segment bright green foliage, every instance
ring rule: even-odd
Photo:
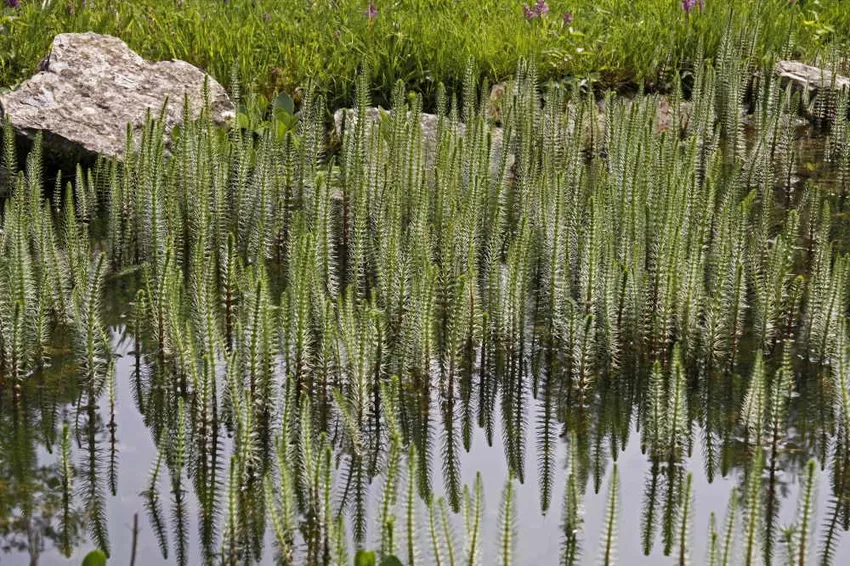
[[[764,518],[762,500],[763,493],[761,472],[763,457],[759,449],[755,454],[749,472],[743,504],[744,506],[742,520],[742,547],[741,564],[752,566],[761,563],[761,546],[763,542],[760,534]]]
[[[686,477],[684,490],[682,496],[683,501],[680,516],[680,522],[678,538],[678,545],[676,563],[680,566],[688,566],[691,562],[690,552],[691,544],[691,538],[694,509],[693,476],[689,471]]]
[[[735,537],[738,527],[737,519],[740,500],[737,492],[734,488],[730,494],[726,516],[724,522],[719,552],[719,560],[718,564],[725,566],[730,566],[735,563]]]
[[[61,550],[65,557],[69,559],[72,552],[71,539],[73,525],[71,519],[73,492],[74,469],[71,458],[70,428],[66,422],[63,427],[63,431],[61,443],[61,476],[62,498],[62,514],[60,524],[61,546]]]
[[[568,467],[565,486],[562,521],[563,539],[560,562],[561,566],[572,566],[579,563],[580,555],[580,536],[583,519],[581,512],[582,487],[578,477],[578,465],[576,453],[577,443],[573,432],[570,438]]]
[[[98,550],[93,550],[86,555],[83,560],[82,566],[106,566],[107,562],[107,557],[102,551]]]
[[[716,566],[719,562],[719,534],[717,530],[716,517],[713,511],[710,516],[709,524],[709,528],[706,558],[706,564],[709,566]]]
[[[499,564],[503,566],[509,566],[514,563],[515,557],[516,521],[516,506],[513,483],[513,479],[509,478],[503,491],[502,501],[500,509],[500,547]]]
[[[810,563],[811,550],[813,546],[812,542],[813,518],[815,507],[815,489],[817,462],[812,458],[807,464],[800,495],[795,526],[796,540],[794,546],[796,553],[794,560],[795,566],[804,566]]]
[[[369,551],[359,550],[355,556],[354,563],[355,566],[375,566],[376,562],[376,557],[374,552]]]
[[[618,523],[619,507],[619,483],[618,468],[615,463],[612,471],[608,494],[606,501],[602,535],[600,539],[600,550],[599,563],[605,566],[612,566],[616,564],[617,558]]]
[[[92,31],[117,35],[148,59],[184,59],[209,71],[221,81],[229,80],[233,71],[259,87],[268,102],[276,90],[293,93],[313,78],[326,88],[332,105],[349,102],[355,86],[354,75],[365,61],[383,103],[389,103],[395,82],[401,80],[433,101],[441,82],[460,88],[468,56],[491,82],[509,77],[521,57],[538,60],[543,79],[571,76],[613,86],[645,79],[665,86],[671,79],[665,71],[695,60],[702,52],[713,58],[722,48],[722,30],[731,10],[749,29],[758,28],[760,32],[754,46],[756,58],[783,51],[790,38],[799,52],[811,58],[831,42],[844,40],[850,21],[841,0],[791,3],[781,0],[765,2],[706,2],[705,10],[685,14],[679,2],[660,0],[551,1],[546,17],[525,20],[521,3],[496,0],[376,3],[377,17],[369,18],[365,12],[368,4],[357,0],[306,3],[293,0],[252,2],[205,0],[118,3],[105,0],[71,2],[22,1],[20,9],[0,12],[14,17],[0,21],[0,85],[8,86],[27,76],[46,53],[52,36],[59,32]],[[574,19],[568,25],[561,16],[568,10]]]

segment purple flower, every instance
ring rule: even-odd
[[[6,0],[6,6],[10,8],[15,8],[19,7],[20,1],[21,0]]]
[[[695,7],[699,7],[700,10],[704,10],[705,6],[704,0],[681,0],[681,6],[683,10],[688,15]]]
[[[537,14],[542,17],[549,12],[549,8],[545,0],[538,0],[534,8]]]
[[[564,25],[565,25],[569,26],[573,21],[573,16],[571,11],[567,11],[563,13],[562,18]]]
[[[378,16],[378,11],[376,7],[373,3],[370,3],[364,13],[367,17],[370,23]]]
[[[546,0],[537,0],[533,6],[529,6],[528,4],[523,4],[523,9],[524,17],[529,20],[539,17],[544,17],[549,11],[549,7]]]

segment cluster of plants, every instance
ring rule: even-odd
[[[143,499],[163,555],[180,563],[246,563],[264,556],[266,532],[274,532],[276,561],[283,564],[349,564],[356,551],[377,543],[380,557],[399,556],[405,564],[512,563],[515,550],[515,484],[537,475],[542,513],[550,510],[555,482],[564,484],[562,565],[577,564],[592,552],[582,533],[582,499],[610,479],[598,560],[615,563],[620,492],[616,460],[637,424],[642,448],[651,464],[641,529],[644,553],[659,545],[681,565],[700,555],[690,542],[696,503],[688,460],[701,449],[707,477],[737,475],[723,527],[712,519],[706,552],[708,564],[805,563],[832,563],[839,534],[850,526],[850,353],[847,348],[848,278],[845,231],[839,221],[850,172],[848,94],[817,105],[758,69],[751,37],[726,33],[715,62],[698,65],[687,101],[675,77],[673,94],[625,100],[610,93],[603,102],[555,84],[541,89],[537,66],[522,63],[508,86],[498,145],[486,109],[487,94],[468,67],[460,97],[436,88],[436,139],[422,136],[422,97],[395,86],[391,113],[371,121],[368,76],[357,79],[356,110],[347,120],[338,153],[326,153],[325,100],[308,88],[295,124],[283,131],[215,127],[206,112],[168,136],[162,121],[151,119],[138,140],[129,135],[123,161],[105,161],[47,189],[37,140],[21,171],[10,125],[4,131],[0,290],[0,386],[4,419],[22,419],[31,404],[28,386],[51,362],[53,336],[71,334],[80,393],[56,439],[57,423],[44,427],[44,444],[59,447],[63,501],[60,551],[72,552],[74,508],[82,503],[89,537],[106,555],[110,550],[104,494],[116,494],[115,335],[131,341],[133,399],[158,449]],[[508,467],[496,547],[484,545],[482,477],[464,487],[460,467],[478,426],[490,445],[501,435]],[[834,192],[823,192],[796,179],[795,122],[802,106],[830,125],[830,165],[839,181]],[[830,505],[819,545],[812,543],[816,462],[805,462],[798,517],[791,527],[778,525],[782,471],[795,471],[813,454],[831,473]],[[134,288],[122,328],[107,330],[103,304],[106,279]],[[525,468],[528,436],[536,443],[537,470]],[[566,472],[555,459],[562,434],[569,449]],[[189,549],[189,528],[197,528],[200,548]],[[806,418],[806,405],[817,407],[817,425]]]
[[[645,81],[667,89],[671,69],[686,69],[698,58],[701,45],[711,58],[716,55],[730,11],[744,27],[761,29],[756,48],[759,56],[779,53],[811,59],[833,44],[843,44],[850,29],[850,16],[842,0],[699,1],[693,0],[542,0],[538,2],[491,0],[284,0],[147,0],[128,2],[117,0],[5,0],[0,5],[0,86],[11,86],[31,75],[57,33],[94,31],[119,36],[143,56],[157,60],[180,58],[203,68],[225,83],[234,65],[267,96],[279,90],[293,94],[310,79],[321,85],[332,109],[351,102],[354,94],[354,77],[365,61],[379,103],[388,104],[396,80],[424,95],[426,108],[435,105],[439,83],[459,91],[467,60],[473,58],[482,77],[493,83],[510,77],[520,58],[535,59],[543,80],[567,78],[609,86],[631,86]]]

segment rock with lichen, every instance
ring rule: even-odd
[[[436,150],[439,116],[422,112],[419,116],[419,123],[426,159],[432,164],[436,154]],[[502,157],[503,147],[503,132],[501,127],[490,127],[491,171],[492,176],[498,175]],[[355,126],[358,113],[353,109],[338,109],[334,114],[334,127],[331,135],[337,140],[341,140],[344,131]],[[369,124],[373,126],[379,125],[382,120],[390,120],[393,112],[377,107],[366,108],[365,116]],[[514,154],[508,154],[507,159],[507,165],[509,169],[514,165]],[[457,123],[457,135],[463,135],[465,131],[464,123]]]
[[[776,74],[784,81],[790,82],[799,88],[814,91],[825,89],[836,90],[850,88],[850,78],[829,70],[792,60],[784,60],[777,63],[775,69]]]
[[[195,118],[204,106],[206,88],[212,120],[223,124],[234,116],[234,107],[224,88],[206,73],[186,62],[178,60],[155,62],[146,61],[118,38],[92,33],[58,34],[54,39],[49,53],[39,66],[38,72],[13,91],[0,95],[0,115],[9,120],[21,141],[31,143],[40,132],[43,136],[45,152],[49,158],[63,162],[89,161],[97,156],[120,157],[126,148],[127,125],[136,133],[142,129],[149,115],[157,117],[162,111],[167,132],[182,120],[185,98]]]

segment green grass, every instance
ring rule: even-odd
[[[379,13],[371,24],[365,13],[368,0],[133,0],[55,0],[44,10],[41,0],[22,0],[19,9],[0,8],[0,87],[10,87],[31,75],[57,32],[92,31],[119,36],[145,57],[152,59],[180,58],[202,67],[226,85],[236,67],[242,80],[266,95],[276,91],[294,92],[310,78],[317,80],[333,108],[351,100],[357,69],[368,64],[376,101],[386,103],[396,80],[424,94],[427,109],[432,105],[439,81],[456,88],[470,58],[483,78],[498,82],[513,73],[520,58],[534,58],[544,79],[564,79],[587,82],[604,87],[629,87],[637,84],[665,88],[666,69],[685,66],[704,48],[706,56],[713,57],[730,14],[749,28],[761,27],[756,52],[761,56],[785,51],[791,36],[792,55],[809,59],[850,34],[850,11],[843,0],[760,0],[706,0],[706,9],[685,15],[678,0],[550,0],[548,16],[528,21],[523,17],[522,2],[510,0],[374,0]],[[572,25],[564,25],[562,15],[566,10],[574,14]]]

